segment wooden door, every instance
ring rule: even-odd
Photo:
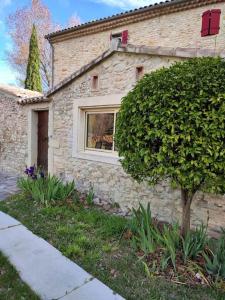
[[[37,159],[37,163],[38,167],[42,168],[43,170],[48,171],[48,111],[39,111],[38,114],[38,146]]]

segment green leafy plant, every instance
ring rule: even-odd
[[[73,244],[68,245],[66,249],[63,251],[66,256],[70,257],[75,256],[82,257],[84,255],[84,251],[82,250],[80,246],[79,246],[75,243]]]
[[[193,231],[189,231],[184,238],[183,236],[182,239],[182,251],[184,262],[186,264],[188,259],[196,259],[199,254],[202,254],[206,246],[207,242],[207,227],[202,224]]]
[[[147,264],[143,261],[142,262],[144,269],[144,271],[147,277],[147,278],[152,279],[155,275],[158,270],[157,262],[155,261],[154,260],[150,269]]]
[[[141,227],[138,231],[138,236],[134,238],[134,241],[138,244],[140,248],[145,254],[146,255],[150,253],[151,253],[155,252],[156,248],[156,244],[155,242],[152,234],[150,228],[145,233],[144,227],[142,224]]]
[[[133,216],[129,225],[131,230],[135,233],[138,232],[139,229],[142,224],[146,232],[149,226],[152,225],[152,216],[150,207],[150,203],[148,203],[146,210],[143,205],[140,202],[139,205],[138,209],[133,208],[132,210],[132,214]]]
[[[193,231],[189,231],[185,237],[182,237],[180,233],[180,228],[178,223],[174,223],[171,225],[165,223],[160,230],[156,222],[152,217],[150,206],[149,203],[146,208],[140,203],[138,209],[133,209],[133,216],[128,224],[128,228],[132,233],[131,245],[137,250],[142,250],[145,256],[146,255],[160,252],[160,266],[161,270],[165,270],[171,263],[176,272],[177,266],[177,258],[182,259],[186,265],[189,260],[198,258],[196,256],[202,255],[206,247],[208,241],[207,234],[207,227],[202,224]]]
[[[139,247],[145,254],[146,255],[150,253],[152,253],[156,250],[157,244],[156,242],[160,236],[160,235],[157,229],[153,224],[153,220],[151,214],[150,203],[148,203],[146,210],[143,205],[140,203],[138,208],[137,210],[133,208],[133,216],[129,224],[129,229],[133,232],[134,236],[133,235],[132,243],[134,247]]]
[[[218,58],[196,58],[183,62],[178,62],[168,68],[162,68],[144,76],[130,92],[123,99],[117,120],[116,141],[124,170],[139,182],[146,181],[153,185],[166,178],[171,180],[171,184],[181,189],[182,209],[183,207],[181,230],[183,237],[190,229],[190,209],[193,198],[196,192],[201,189],[223,194],[224,189],[225,165],[225,60]]]
[[[223,233],[220,238],[217,241],[216,245],[215,250],[209,250],[209,253],[204,253],[204,257],[206,262],[205,265],[206,271],[211,275],[218,279],[220,278],[225,279],[225,237]]]
[[[89,206],[93,205],[94,201],[94,194],[95,196],[93,187],[91,187],[86,197],[86,201]]]
[[[56,202],[63,201],[67,199],[72,196],[75,190],[75,185],[74,181],[64,184],[61,180],[54,176],[49,175],[45,178],[40,177],[36,179],[29,178],[20,178],[17,183],[19,188],[28,195],[36,202],[46,206],[49,206],[56,203]]]
[[[162,241],[164,246],[165,252],[165,257],[166,261],[171,261],[174,268],[176,271],[176,253],[179,248],[180,240],[180,232],[178,223],[177,223],[170,226],[164,225],[162,236]]]

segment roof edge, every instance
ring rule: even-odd
[[[44,94],[43,96],[37,97],[29,97],[21,98],[17,100],[17,103],[21,105],[30,104],[34,104],[38,103],[49,102],[50,100],[50,98],[47,98]]]
[[[128,24],[163,15],[193,8],[207,5],[217,3],[225,2],[224,0],[167,0],[167,1],[154,4],[125,12],[108,17],[97,20],[91,21],[83,24],[68,28],[57,31],[46,35],[45,37],[51,44],[55,41],[68,39],[75,36],[80,36],[102,31],[114,28],[120,26]]]
[[[0,92],[4,93],[10,96],[13,96],[19,98],[32,97],[39,97],[43,95],[44,94],[34,91],[30,90],[15,86],[6,84],[0,84]]]

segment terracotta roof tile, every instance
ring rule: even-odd
[[[20,98],[33,97],[35,96],[36,97],[38,96],[39,97],[43,95],[44,94],[34,91],[33,91],[26,89],[10,85],[4,84],[0,84],[0,92],[6,93]]]

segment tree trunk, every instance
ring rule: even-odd
[[[183,189],[181,189],[181,193],[182,207],[182,220],[181,231],[181,235],[184,237],[190,229],[190,209],[193,196],[189,194],[189,193],[187,190]]]

